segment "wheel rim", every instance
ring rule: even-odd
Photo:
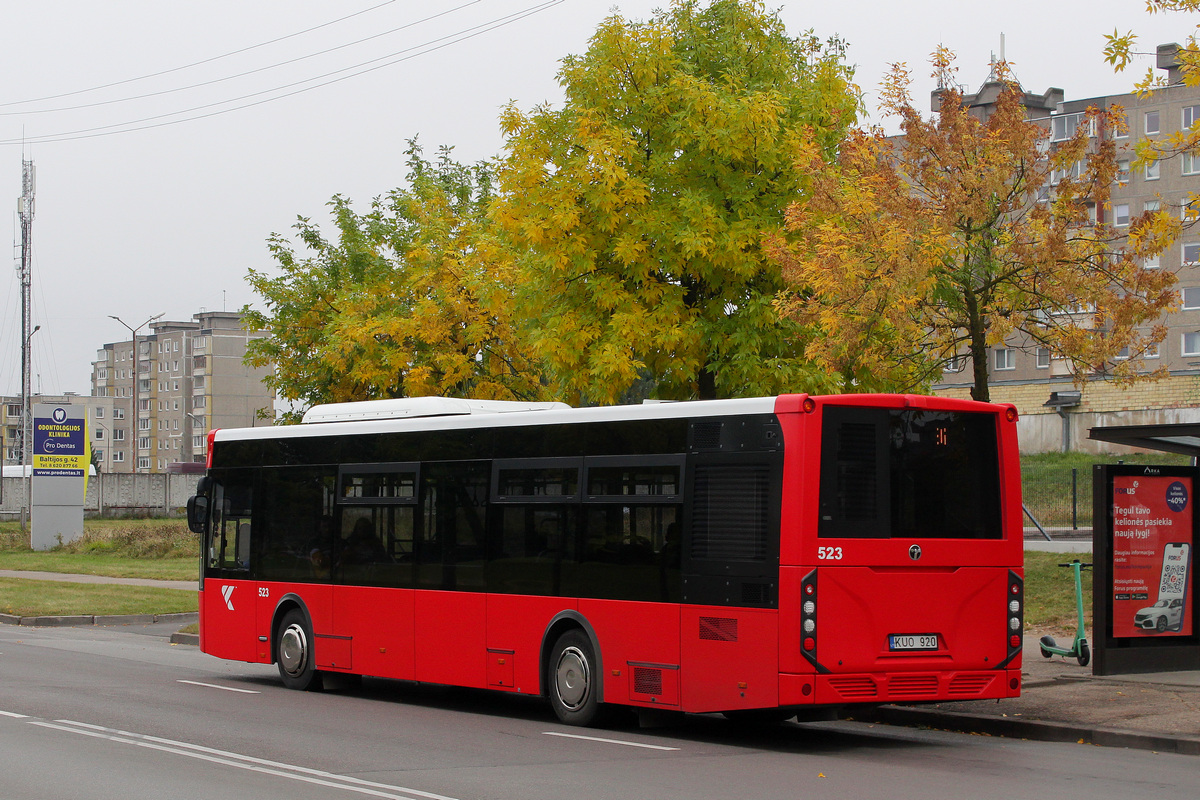
[[[579,648],[571,646],[564,649],[559,658],[556,668],[556,693],[562,705],[569,710],[574,711],[584,706],[590,694],[590,669],[588,660]]]
[[[281,667],[288,675],[298,676],[305,670],[308,658],[308,650],[307,637],[303,628],[298,624],[292,623],[281,634],[278,654]]]

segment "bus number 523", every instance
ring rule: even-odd
[[[841,560],[843,557],[842,547],[824,546],[820,546],[818,549],[818,560]]]

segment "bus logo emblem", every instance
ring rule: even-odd
[[[221,588],[221,592],[227,606],[230,611],[234,611],[234,607],[231,601],[231,595],[236,587],[231,585],[227,585]]]
[[[921,548],[918,544],[914,544],[909,548],[908,552],[911,559],[915,561],[920,559],[922,552]]]

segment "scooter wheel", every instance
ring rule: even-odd
[[[1090,662],[1090,649],[1088,643],[1082,640],[1079,644],[1079,652],[1077,658],[1077,660],[1080,666],[1087,666]]]
[[[1046,648],[1051,647],[1056,647],[1056,643],[1053,637],[1046,635],[1039,640],[1039,647],[1041,654],[1044,658],[1051,658],[1053,654]]]

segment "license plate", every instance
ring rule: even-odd
[[[891,634],[889,638],[889,651],[936,651],[938,647],[938,638],[936,634]]]

